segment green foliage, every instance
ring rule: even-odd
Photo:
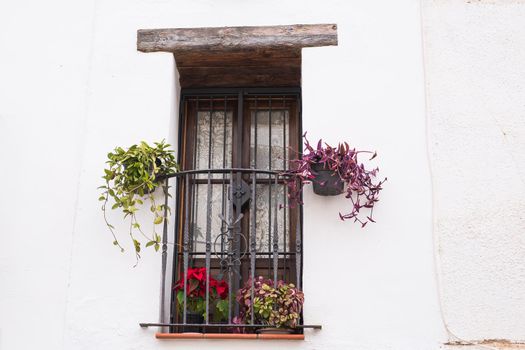
[[[113,152],[108,153],[107,167],[104,171],[105,184],[98,188],[104,190],[98,200],[103,201],[102,209],[106,223],[114,238],[113,244],[124,251],[115,235],[114,228],[108,221],[106,215],[107,204],[110,199],[114,202],[111,207],[112,210],[120,209],[124,214],[124,219],[129,218],[130,222],[129,234],[133,244],[137,260],[140,258],[141,242],[135,238],[135,233],[139,232],[146,240],[146,247],[153,246],[157,252],[160,247],[160,237],[155,230],[155,226],[163,223],[172,210],[163,204],[156,205],[154,193],[157,188],[162,186],[159,177],[177,172],[179,168],[172,150],[169,149],[170,145],[163,141],[159,143],[155,142],[153,147],[142,141],[137,145],[133,145],[126,150],[120,147],[115,148]],[[142,226],[137,220],[136,214],[143,205],[145,201],[149,201],[151,211],[153,216],[153,231],[152,235],[146,235],[142,230]]]
[[[228,306],[229,304],[227,299],[221,299],[214,295],[210,295],[209,307],[210,315],[213,322],[222,322],[228,320]],[[188,296],[186,300],[187,306],[187,310],[202,315],[205,320],[206,318],[206,302],[204,297],[190,297]],[[181,316],[183,312],[184,298],[184,292],[181,290],[177,292],[176,297],[179,305],[181,306],[179,310]]]
[[[218,322],[223,321],[227,321],[228,319],[229,313],[228,309],[229,303],[227,299],[220,299],[215,303],[215,308],[216,312],[214,313],[215,321]]]
[[[253,280],[253,311],[255,323],[263,324],[279,328],[294,328],[298,325],[304,301],[304,294],[292,284],[279,281],[275,284],[273,280],[264,278],[260,276]],[[240,305],[240,317],[236,321],[240,323],[251,323],[252,301],[252,282],[250,279],[237,293],[237,301]]]

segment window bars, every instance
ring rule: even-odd
[[[286,168],[290,154],[288,147],[298,149],[300,140],[299,91],[251,90],[228,89],[217,92],[203,90],[183,92],[181,106],[180,162],[185,170],[164,178],[164,199],[167,204],[170,190],[176,194],[175,236],[171,285],[167,287],[168,239],[168,226],[165,221],[163,230],[160,322],[140,325],[169,327],[170,332],[249,332],[269,325],[257,324],[253,314],[240,325],[238,317],[240,312],[235,293],[242,286],[251,283],[251,311],[253,311],[254,280],[259,276],[277,281],[293,282],[300,290],[302,285],[302,236],[300,208],[289,208],[287,197],[287,189],[281,172]],[[203,323],[195,323],[189,309],[190,301],[186,291],[177,299],[177,291],[172,289],[175,281],[188,281],[188,272],[193,268],[205,268]],[[212,281],[227,282],[227,316],[218,320],[211,317],[213,310],[209,286]],[[169,289],[171,292],[170,317],[168,323],[164,306]],[[305,328],[321,328],[300,323],[297,332]]]

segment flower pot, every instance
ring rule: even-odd
[[[282,328],[271,327],[267,328],[262,328],[257,330],[256,333],[261,334],[290,334],[294,333],[294,330],[289,328]]]
[[[326,196],[333,196],[338,195],[344,192],[344,183],[339,176],[339,175],[332,170],[324,168],[324,165],[320,163],[312,164],[312,170],[315,177],[312,181],[314,193],[319,195]]]
[[[194,312],[188,311],[186,315],[186,323],[189,324],[204,324],[204,318],[202,314]],[[185,326],[184,328],[184,332],[187,333],[201,333],[202,331],[202,327],[194,326]]]
[[[166,175],[166,173],[161,172],[156,175],[156,177],[154,181],[153,181],[156,185],[156,187],[151,190],[145,187],[143,188],[143,192],[145,195],[153,193],[160,184],[158,182],[158,178]],[[155,160],[155,164],[158,168],[162,165],[162,161],[158,156]],[[150,164],[148,172],[150,173],[153,172],[154,168],[153,164]],[[129,165],[123,164],[123,168],[126,170],[128,166]],[[138,189],[132,192],[136,193],[134,194],[139,194],[139,190]]]

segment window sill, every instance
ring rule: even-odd
[[[230,334],[224,333],[156,333],[155,336],[158,339],[230,339],[242,339],[240,340],[248,339],[253,340],[257,339],[266,340],[304,340],[304,334],[240,334],[234,333]]]

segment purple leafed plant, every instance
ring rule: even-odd
[[[377,167],[369,171],[358,159],[359,154],[371,154],[369,160],[375,159],[377,152],[365,151],[359,151],[349,146],[347,142],[341,143],[336,147],[331,146],[319,140],[315,149],[306,138],[306,132],[303,136],[304,140],[305,150],[300,159],[290,160],[290,170],[283,173],[287,183],[289,203],[290,207],[303,204],[301,198],[303,184],[311,183],[315,179],[317,174],[311,167],[319,163],[325,169],[333,171],[333,176],[340,179],[346,186],[346,198],[352,202],[351,209],[347,214],[338,213],[342,221],[352,219],[363,227],[369,222],[376,222],[373,218],[373,210],[375,205],[379,200],[379,193],[382,189],[382,185],[387,179],[375,181],[379,170]],[[327,183],[321,183],[322,187]]]

